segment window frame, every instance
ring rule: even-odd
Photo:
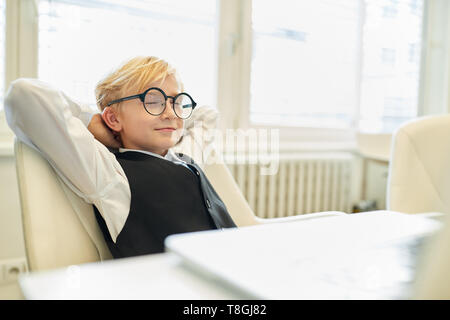
[[[4,86],[4,93],[5,95],[11,82],[16,79],[22,77],[36,77],[37,73],[37,26],[37,0],[24,1],[6,0],[6,5],[5,12],[6,16],[5,23],[5,63]],[[13,145],[14,135],[7,125],[3,108],[1,108],[0,115],[0,154],[9,155],[13,155]]]
[[[5,55],[6,59],[5,70],[5,91],[13,80],[22,77],[37,77],[38,53],[38,23],[37,19],[38,9],[38,5],[37,0],[24,1],[6,0],[6,42]]]

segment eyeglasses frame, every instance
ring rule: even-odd
[[[113,104],[119,103],[123,101],[126,101],[139,98],[141,101],[146,112],[154,116],[158,116],[164,112],[167,106],[167,102],[168,98],[172,98],[172,109],[173,109],[176,116],[181,119],[186,119],[190,117],[192,113],[186,118],[182,118],[178,116],[178,115],[175,111],[174,103],[177,98],[182,95],[186,95],[187,96],[191,99],[192,103],[192,111],[194,110],[197,105],[197,104],[191,96],[187,93],[183,92],[179,93],[175,96],[169,96],[161,89],[157,87],[151,87],[144,91],[143,93],[135,95],[125,97],[114,100],[108,103],[107,102],[107,106],[111,106]],[[160,92],[164,96],[165,100],[165,104],[163,110],[158,114],[153,114],[149,112],[145,106],[145,97],[147,93],[151,90],[155,90],[155,89]]]

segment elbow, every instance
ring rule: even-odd
[[[30,89],[32,86],[30,79],[24,78],[20,78],[15,80],[14,80],[10,85],[5,97],[5,102],[10,102],[14,103],[16,101],[20,100],[20,98],[30,91]]]
[[[5,96],[4,102],[4,106],[5,116],[8,124],[11,128],[18,119],[22,113],[26,112],[26,106],[30,104],[27,102],[29,102],[32,90],[31,91],[32,85],[31,80],[22,78],[15,80],[11,83]]]
[[[39,87],[41,84],[34,79],[24,78],[20,78],[15,80],[11,83],[5,96],[5,110],[10,110],[18,108],[25,107],[38,95],[39,91]]]
[[[21,79],[14,80],[10,85],[5,96],[5,110],[11,109],[11,108],[16,106],[21,100],[21,98],[27,91],[30,85],[28,80],[23,78],[19,78]]]

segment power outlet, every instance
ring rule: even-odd
[[[27,272],[27,264],[25,259],[23,258],[18,258],[20,259],[15,259],[1,260],[0,263],[0,282],[6,283],[16,281],[19,275]]]

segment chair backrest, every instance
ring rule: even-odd
[[[393,136],[388,182],[387,197],[387,210],[409,213],[434,212],[450,213],[450,167],[450,115],[424,117],[407,123],[399,128]]]
[[[235,181],[229,169],[223,161],[211,164],[205,164],[202,169],[218,194],[226,206],[228,211],[233,219],[237,226],[241,227],[246,226],[256,225],[261,223],[249,205]]]
[[[70,265],[97,261],[112,258],[94,216],[93,207],[85,202],[71,191],[60,179],[48,162],[37,151],[16,139],[15,144],[15,156],[24,234],[24,239],[29,270],[34,271],[64,267]]]

